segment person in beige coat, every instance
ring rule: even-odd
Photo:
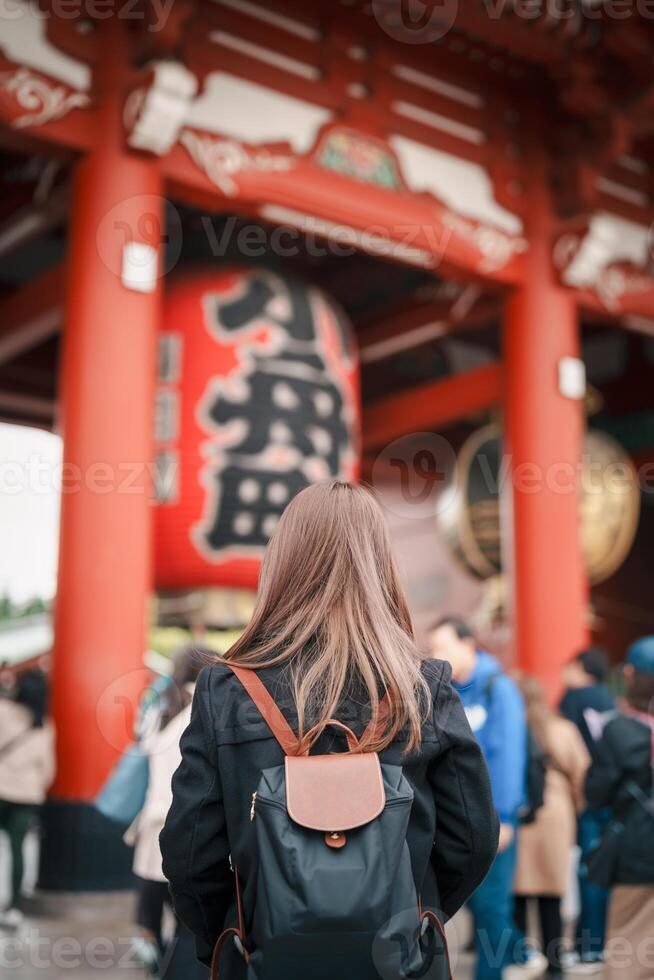
[[[46,716],[48,693],[46,676],[39,670],[30,670],[19,676],[14,699],[0,697],[0,827],[9,837],[12,861],[10,906],[0,917],[0,925],[12,927],[18,926],[22,918],[19,908],[21,886],[23,877],[23,845],[26,834],[44,800],[55,773],[54,730]]]
[[[516,923],[522,932],[526,932],[528,902],[537,902],[544,950],[548,960],[548,977],[561,977],[563,973],[560,960],[562,937],[561,901],[568,888],[571,854],[576,841],[577,815],[584,805],[583,786],[591,758],[576,725],[550,711],[539,682],[525,677],[520,684],[525,701],[530,729],[546,754],[547,762],[544,803],[537,811],[534,822],[520,826],[518,841],[518,857],[514,886]]]

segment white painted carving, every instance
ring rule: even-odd
[[[195,162],[203,169],[211,181],[227,196],[234,197],[238,195],[238,186],[234,179],[240,173],[253,170],[266,171],[289,171],[296,165],[296,159],[291,156],[272,153],[264,149],[251,150],[234,140],[217,138],[199,134],[189,129],[184,129],[181,133],[179,139]]]
[[[623,298],[627,296],[640,295],[651,292],[654,288],[654,279],[645,272],[613,266],[601,270],[594,285],[595,291],[608,311],[613,312],[620,312]]]
[[[0,0],[0,48],[9,60],[25,67],[34,69],[79,91],[89,91],[91,82],[91,71],[88,65],[68,55],[49,42],[46,33],[48,15],[39,9],[37,0]]]
[[[13,71],[0,73],[0,91],[13,95],[18,105],[27,111],[22,115],[16,117],[11,123],[14,128],[26,128],[40,125],[61,118],[73,109],[86,107],[91,102],[89,97],[85,92],[71,91],[65,87],[34,75],[27,68],[19,68]]]
[[[180,63],[166,61],[153,64],[154,78],[150,88],[138,89],[127,99],[124,115],[126,126],[129,132],[128,140],[129,146],[161,155],[167,153],[176,143],[190,104],[197,91],[197,78]]]
[[[588,231],[585,235],[565,235],[555,244],[554,261],[562,271],[563,282],[569,286],[597,288],[601,274],[607,267],[626,262],[642,267],[647,264],[649,252],[649,229],[645,226],[608,213],[598,213],[590,219]],[[615,279],[612,286],[604,288],[614,292],[618,284]]]
[[[389,142],[398,158],[407,185],[415,192],[425,191],[431,193],[453,211],[486,225],[490,225],[510,235],[518,235],[524,230],[520,217],[499,205],[494,197],[492,182],[484,168],[474,163],[398,135],[390,135]]]
[[[508,235],[499,229],[473,222],[456,213],[445,211],[442,217],[443,223],[476,248],[480,255],[479,271],[486,273],[491,273],[504,267],[518,254],[524,253],[529,245],[525,238]]]
[[[287,142],[298,155],[306,154],[314,147],[320,129],[332,118],[332,113],[326,109],[223,72],[214,72],[207,76],[203,91],[190,105],[185,122],[188,127],[222,135],[250,145],[266,143]]]

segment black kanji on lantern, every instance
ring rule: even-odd
[[[206,545],[213,551],[237,546],[250,549],[264,547],[289,500],[308,484],[306,477],[296,469],[281,472],[265,471],[256,471],[235,465],[229,465],[215,472],[216,509],[214,522],[204,536]]]
[[[208,515],[200,529],[201,547],[213,554],[229,547],[264,548],[288,500],[314,479],[340,475],[351,441],[344,395],[328,368],[316,332],[315,315],[309,287],[285,277],[256,272],[243,280],[243,292],[236,297],[212,296],[208,327],[216,337],[238,344],[242,366],[225,379],[216,380],[206,391],[203,413],[207,430],[238,433],[232,442],[217,453],[206,480],[209,490]],[[258,326],[272,330],[269,352],[264,353],[252,330]],[[330,310],[344,352],[347,348],[346,325]]]
[[[245,422],[245,436],[231,449],[234,453],[253,455],[263,453],[269,446],[281,444],[295,449],[305,458],[319,456],[326,461],[329,473],[337,474],[342,453],[348,442],[348,433],[343,417],[343,398],[337,386],[323,374],[314,379],[303,378],[281,373],[286,362],[277,362],[273,371],[265,358],[255,357],[253,370],[246,375],[248,392],[243,402],[227,400],[222,394],[216,397],[209,410],[209,417],[218,426],[237,420]]]
[[[303,341],[311,341],[315,340],[314,319],[308,287],[301,283],[281,275],[276,275],[274,279],[268,274],[252,274],[246,279],[244,292],[236,298],[225,301],[218,301],[219,318],[216,322],[224,332],[236,332],[248,328],[261,319],[282,326],[292,340]],[[281,299],[289,309],[282,312],[270,308],[271,301]],[[276,280],[281,284],[282,290],[275,288]]]

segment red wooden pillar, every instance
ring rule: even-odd
[[[42,851],[41,886],[56,889],[93,889],[123,884],[127,855],[115,829],[104,825],[90,803],[131,735],[134,708],[146,677],[143,666],[147,600],[151,585],[151,515],[150,490],[156,331],[159,318],[160,282],[158,275],[162,214],[161,182],[156,163],[127,151],[123,142],[124,67],[127,63],[118,24],[105,40],[105,60],[95,76],[98,101],[97,147],[77,166],[68,257],[68,285],[61,384],[64,451],[59,569],[53,668],[53,711],[57,734],[58,771],[45,817],[45,839]]]
[[[587,585],[579,531],[579,471],[584,425],[583,399],[564,395],[561,389],[562,358],[579,358],[579,332],[574,298],[557,282],[551,256],[553,222],[544,155],[536,148],[530,161],[529,242],[525,281],[508,299],[504,335],[505,352],[506,442],[510,461],[512,526],[507,557],[512,583],[515,652],[519,668],[541,679],[553,699],[559,694],[561,667],[587,639],[586,626]]]

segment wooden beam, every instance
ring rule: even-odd
[[[67,185],[55,189],[48,199],[40,203],[33,202],[17,209],[8,215],[0,225],[0,258],[42,236],[51,230],[64,224],[70,207],[70,190]]]
[[[24,417],[42,419],[54,419],[56,408],[56,402],[49,399],[28,396],[7,392],[0,392],[0,410],[3,414],[10,413],[16,413]]]
[[[358,330],[359,351],[362,363],[373,363],[454,332],[482,325],[500,314],[500,295],[480,297],[478,286],[468,286],[456,300],[426,303],[409,307],[371,323]]]
[[[645,271],[633,267],[609,266],[600,273],[604,281],[611,283],[615,271],[615,281],[621,285],[621,289],[609,287],[609,290],[596,289],[586,287],[572,289],[577,303],[582,310],[612,318],[618,323],[638,329],[625,321],[654,320],[654,278]]]
[[[490,408],[499,403],[502,395],[502,368],[499,362],[442,380],[427,383],[374,402],[363,408],[363,453],[375,450],[396,439],[414,432],[432,431],[453,423],[470,415]]]
[[[64,265],[59,264],[18,289],[0,302],[0,364],[6,363],[26,351],[42,343],[60,330],[63,319],[64,280]]]
[[[6,143],[11,146],[16,136],[28,146],[37,147],[57,147],[66,151],[84,152],[94,145],[98,132],[97,119],[89,94],[77,91],[45,74],[11,61],[0,52],[0,74],[4,79],[3,98],[0,108],[0,147]],[[24,106],[24,91],[29,90],[30,86],[37,86],[38,98],[32,97],[38,104]],[[43,110],[44,99],[54,99],[58,106],[58,111],[47,113]]]
[[[182,135],[198,159],[194,159],[180,142],[160,162],[168,187],[178,199],[224,211],[239,208],[273,224],[292,227],[303,233],[410,265],[437,271],[443,277],[463,275],[477,283],[515,285],[521,281],[526,243],[523,238],[493,228],[489,243],[489,229],[478,222],[453,212],[445,205],[426,194],[407,195],[374,185],[364,185],[342,174],[323,169],[308,157],[294,157],[287,148],[259,152],[278,152],[291,168],[285,170],[247,166],[230,177],[233,188],[229,196],[212,181],[214,153],[224,138],[200,131],[183,130]],[[240,154],[252,152],[231,141]]]

